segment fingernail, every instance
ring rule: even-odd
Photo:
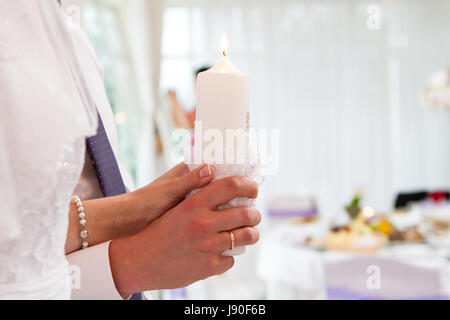
[[[201,169],[199,173],[200,178],[204,178],[209,176],[211,175],[211,171],[209,165],[207,165]]]

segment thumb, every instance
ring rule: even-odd
[[[214,166],[207,164],[205,164],[187,173],[180,177],[176,178],[172,185],[173,187],[172,191],[176,197],[182,197],[192,190],[198,188],[202,187],[206,185],[211,182],[214,176],[215,172]]]

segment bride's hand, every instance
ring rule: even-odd
[[[136,191],[116,196],[83,201],[83,206],[86,212],[90,246],[104,242],[135,234],[143,230],[150,223],[177,205],[185,196],[191,190],[205,186],[212,181],[215,171],[214,166],[204,165],[192,171],[188,170],[187,164],[181,163],[150,184]],[[69,214],[69,225],[66,242],[66,254],[81,249],[80,238],[80,220],[77,207],[71,202]]]
[[[211,182],[214,176],[215,170],[213,166],[205,164],[194,170],[190,171],[186,164],[181,163],[148,185],[129,194],[131,201],[135,202],[133,205],[142,215],[143,220],[150,223],[181,202],[190,191],[204,186]]]

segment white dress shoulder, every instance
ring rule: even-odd
[[[70,299],[69,270],[64,251],[68,220],[68,211],[71,195],[77,183],[85,158],[85,137],[95,134],[97,123],[97,113],[86,81],[80,68],[69,30],[55,1],[41,0],[17,0],[13,1],[0,1],[0,293],[0,299]]]

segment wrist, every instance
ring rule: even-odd
[[[158,217],[157,212],[157,208],[152,200],[150,199],[154,198],[148,195],[152,193],[150,193],[149,186],[146,186],[142,188],[128,194],[129,198],[130,205],[136,213],[138,217],[138,219],[143,225],[145,227]]]
[[[128,233],[129,236],[136,234],[143,230],[151,221],[151,218],[146,210],[146,208],[143,199],[136,190],[135,192],[130,192],[126,194],[122,195],[124,199],[124,205],[127,209],[127,214],[130,220],[130,224],[131,232]]]
[[[111,242],[109,248],[109,257],[112,276],[116,288],[120,295],[125,299],[134,293],[145,291],[158,290],[163,288],[160,284],[159,278],[160,268],[164,268],[162,263],[157,259],[163,255],[163,250],[157,246],[153,245],[154,241],[148,241],[146,231],[144,231],[131,237],[123,238]]]
[[[115,287],[117,291],[123,299],[128,300],[134,291],[132,277],[131,278],[133,268],[132,259],[127,248],[129,238],[124,238],[114,241],[112,241],[109,246],[109,259],[111,272]]]

